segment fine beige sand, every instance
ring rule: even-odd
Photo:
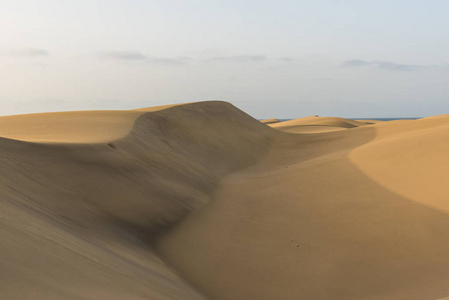
[[[125,111],[66,112],[0,117],[0,299],[239,299],[433,300],[449,298],[449,191],[447,184],[449,169],[449,114],[422,119],[382,122],[358,121],[329,117],[311,117],[283,122],[259,122],[227,102],[211,101]]]

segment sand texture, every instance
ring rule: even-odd
[[[381,122],[358,121],[329,117],[311,117],[283,122],[259,122],[226,102],[212,101],[125,111],[66,112],[0,117],[0,299],[202,299],[245,300],[249,299],[312,300],[435,300],[449,298],[449,115],[443,115],[424,119]]]

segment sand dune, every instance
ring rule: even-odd
[[[98,143],[116,140],[125,137],[131,129],[136,118],[144,112],[134,111],[87,111],[83,112],[73,112],[45,113],[0,117],[0,136],[2,137],[25,141],[38,142],[83,143]]]
[[[369,125],[374,124],[385,122],[386,121],[380,120],[374,120],[365,119],[361,120],[355,120],[355,121],[367,124]]]
[[[328,132],[335,131],[367,125],[367,123],[342,118],[332,117],[324,117],[312,116],[303,118],[286,121],[277,123],[269,124],[272,127],[282,131],[294,133],[311,133]]]
[[[265,124],[279,123],[281,121],[275,118],[270,118],[272,119],[265,119],[260,121]]]
[[[198,103],[123,111],[70,112],[0,117],[0,256],[0,299],[331,299],[404,300],[443,299],[449,296],[449,204],[449,190],[445,188],[449,148],[449,118],[441,117],[370,124],[338,118],[312,117],[265,125],[225,102]]]
[[[234,170],[254,163],[266,150],[270,142],[270,129],[228,104],[211,102],[200,105],[188,105],[142,114],[136,119],[136,113],[118,112],[79,112],[71,114],[66,127],[53,120],[64,119],[67,113],[56,113],[46,119],[40,115],[18,116],[21,122],[14,123],[13,117],[0,118],[0,128],[5,122],[8,138],[0,138],[1,155],[0,234],[2,238],[0,269],[3,279],[0,284],[3,299],[199,299],[201,294],[189,287],[154,254],[152,241],[160,230],[206,202],[221,177]],[[46,124],[45,140],[50,143],[21,141],[40,135],[34,126],[38,122]],[[114,118],[122,125],[116,131],[104,125]],[[86,139],[78,137],[84,126],[90,126]],[[111,137],[124,135],[124,128],[129,130],[125,137],[111,142]],[[12,131],[16,133],[17,140],[13,139]],[[70,138],[71,144],[63,143]]]
[[[136,119],[143,114],[149,112],[154,112],[178,106],[178,104],[143,108],[126,111],[82,111],[50,113],[41,113],[0,117],[0,137],[32,142],[57,143],[103,143],[120,139],[126,136],[132,129]]]

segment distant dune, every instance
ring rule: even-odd
[[[267,119],[261,120],[262,123],[267,124],[271,124],[280,122],[281,121],[275,118],[270,118],[272,119]]]
[[[332,117],[324,117],[312,116],[303,118],[286,121],[278,123],[268,124],[272,127],[286,132],[297,133],[311,133],[326,132],[342,130],[350,128],[362,126],[367,125],[367,123],[342,118]]]
[[[449,141],[449,116],[445,115],[417,120],[378,122],[327,117],[310,117],[282,122],[258,121],[228,103],[212,101],[125,111],[64,112],[0,117],[0,299],[181,299],[382,300],[434,300],[449,297],[449,192],[447,188]]]

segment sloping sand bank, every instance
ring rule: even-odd
[[[449,296],[449,191],[446,187],[449,143],[449,120],[446,116],[413,121],[395,121],[370,124],[342,119],[313,117],[289,121],[290,131],[301,132],[306,126],[329,127],[316,133],[296,134],[281,131],[283,122],[271,124],[271,128],[224,102],[204,102],[191,104],[127,111],[79,112],[0,117],[0,199],[0,299],[337,299],[402,300],[441,299]]]

